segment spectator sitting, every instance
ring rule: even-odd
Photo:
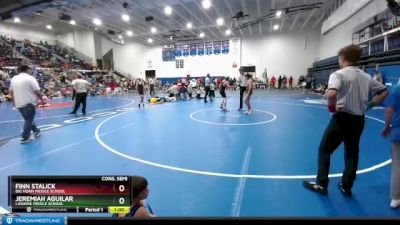
[[[313,90],[314,93],[316,93],[324,95],[326,94],[326,92],[328,85],[326,84],[322,84],[324,85],[321,85],[316,89]]]
[[[379,71],[375,70],[374,73],[373,79],[381,83],[382,84],[384,84],[384,80],[382,75]]]
[[[203,88],[202,87],[198,87],[197,91],[196,94],[197,92],[196,97],[198,99],[202,99],[201,95],[203,91]]]
[[[211,83],[210,86],[210,96],[214,98],[215,98],[215,87],[214,83]]]

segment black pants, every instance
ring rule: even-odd
[[[150,86],[150,94],[152,97],[155,93],[154,86],[152,83]]]
[[[333,116],[327,128],[323,137],[319,148],[318,171],[317,183],[323,187],[327,188],[329,181],[330,158],[334,151],[344,142],[345,152],[345,168],[342,179],[342,184],[345,189],[351,189],[355,181],[359,158],[359,143],[365,124],[365,116],[356,116],[342,112]]]
[[[75,105],[73,112],[75,113],[77,112],[79,108],[81,103],[82,103],[83,107],[82,109],[82,113],[86,113],[86,106],[87,94],[86,92],[84,93],[78,93],[76,94]]]
[[[207,96],[209,96],[211,101],[212,97],[211,96],[211,91],[209,86],[206,86],[205,89],[205,97],[204,101],[207,102]]]
[[[246,87],[240,87],[240,109],[243,109],[243,102],[244,94],[246,91]]]

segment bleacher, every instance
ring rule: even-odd
[[[396,48],[398,49],[391,50],[384,52],[379,52],[374,54],[368,55],[364,55],[361,59],[358,65],[359,67],[363,67],[367,69],[371,74],[378,64],[380,68],[387,66],[391,66],[398,65],[400,66],[400,48]],[[308,75],[311,75],[315,77],[317,85],[324,84],[328,83],[329,77],[331,73],[339,69],[338,57],[333,57],[328,59],[327,59],[314,63],[314,66],[308,70]],[[385,76],[394,76],[391,74],[382,74]],[[400,70],[398,75],[396,75],[400,77]]]
[[[77,69],[93,69],[93,66],[85,62],[77,57],[72,53],[67,51],[67,50],[55,45],[49,45],[46,41],[44,45],[42,42],[38,43],[33,43],[29,40],[16,40],[11,37],[0,36],[0,41],[2,50],[0,54],[1,61],[1,65],[6,66],[16,66],[20,64],[22,59],[13,59],[15,51],[27,59],[29,64],[36,65],[47,68]]]

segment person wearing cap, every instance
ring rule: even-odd
[[[34,121],[36,110],[37,101],[40,100],[43,104],[43,96],[40,90],[39,85],[37,81],[33,76],[33,70],[27,65],[23,65],[18,68],[20,73],[12,78],[10,86],[10,94],[15,108],[19,110],[24,120],[24,123],[21,142],[23,144],[27,143],[39,137],[40,135],[40,129],[38,129]],[[31,131],[34,135],[34,138],[31,138]]]

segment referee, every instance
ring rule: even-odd
[[[74,115],[77,113],[77,112],[79,108],[81,103],[82,103],[82,113],[85,114],[86,114],[86,106],[88,91],[88,87],[92,86],[91,85],[89,82],[83,79],[84,78],[81,74],[77,74],[77,79],[73,80],[71,84],[73,87],[76,93],[75,101],[75,105],[73,111],[69,114]]]
[[[243,108],[243,101],[244,95],[246,91],[247,85],[247,79],[245,75],[244,68],[240,68],[239,70],[240,74],[239,80],[240,90],[240,106],[238,110],[241,111]]]
[[[343,173],[342,180],[338,186],[339,190],[347,197],[352,197],[352,189],[356,176],[359,158],[359,143],[365,124],[365,112],[369,109],[380,104],[388,95],[388,91],[384,85],[372,79],[370,75],[361,70],[355,66],[362,54],[362,50],[359,46],[351,45],[344,48],[339,51],[339,62],[341,70],[337,71],[330,75],[328,91],[327,90],[328,109],[333,115],[320,143],[318,162],[318,173],[316,182],[303,181],[305,188],[323,195],[327,195],[328,191],[330,160],[331,156],[336,149],[344,142],[345,154],[345,169]],[[373,100],[368,105],[369,96],[375,96]]]

